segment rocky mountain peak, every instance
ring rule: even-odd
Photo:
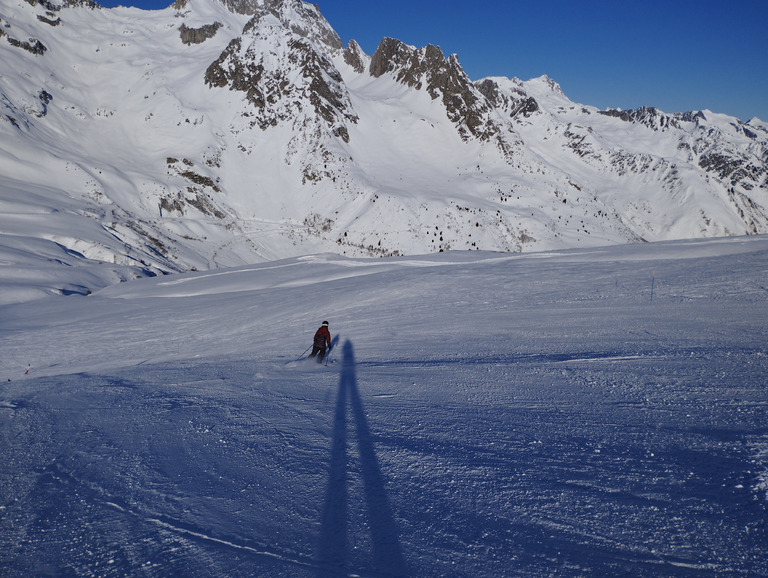
[[[360,74],[364,74],[370,63],[370,58],[364,52],[355,40],[350,40],[346,49],[344,52],[344,61],[355,70],[356,73]]]
[[[538,82],[546,85],[548,89],[552,92],[562,96],[565,96],[560,85],[556,81],[545,74],[538,78],[531,81],[534,82]]]
[[[458,128],[464,139],[473,137],[486,141],[499,131],[489,119],[490,106],[483,95],[477,90],[463,70],[456,55],[446,58],[439,47],[431,45],[418,49],[392,38],[384,38],[371,59],[369,70],[371,76],[375,78],[390,74],[399,82],[418,90],[426,90],[433,99],[441,98],[446,108],[448,116]]]
[[[480,92],[490,104],[494,108],[501,111],[510,118],[514,118],[520,115],[528,117],[539,110],[539,105],[535,98],[528,95],[522,90],[506,91],[502,90],[498,82],[490,77],[477,82],[475,85]]]
[[[339,38],[315,7],[298,0],[270,0],[258,9],[244,28],[242,36],[232,40],[216,61],[209,66],[205,75],[205,82],[212,87],[225,87],[245,93],[249,102],[258,110],[256,123],[264,130],[281,122],[314,116],[325,121],[335,135],[348,141],[348,132],[344,123],[356,121],[343,80],[332,62],[332,54],[343,47]]]
[[[246,27],[244,31],[259,25],[267,15],[273,16],[279,20],[283,26],[291,30],[294,34],[321,44],[332,51],[341,51],[344,47],[339,36],[321,14],[317,5],[304,2],[300,0],[263,0],[253,12],[254,16]]]

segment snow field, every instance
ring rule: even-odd
[[[0,407],[0,549],[4,574],[277,575],[653,575],[765,574],[768,376],[767,239],[755,237],[516,255],[470,252],[397,259],[363,260],[321,255],[219,271],[141,280],[115,285],[87,297],[57,297],[3,307]],[[327,367],[297,360],[324,318],[339,341]]]

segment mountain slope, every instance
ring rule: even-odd
[[[353,42],[345,48],[317,7],[297,0],[180,0],[165,10],[103,9],[90,2],[26,1],[3,7],[0,17],[0,219],[0,258],[6,267],[46,271],[39,291],[83,291],[133,276],[238,265],[315,252],[337,252],[353,256],[414,254],[467,249],[515,251],[768,232],[768,125],[756,119],[746,123],[707,111],[671,115],[652,109],[605,111],[571,102],[553,80],[492,78],[471,82],[454,56],[446,57],[438,47],[414,48],[387,37],[370,57]]]

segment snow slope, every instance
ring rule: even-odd
[[[322,254],[236,268],[138,280],[114,285],[88,296],[61,296],[2,307],[0,379],[0,567],[3,575],[387,576],[610,575],[768,575],[768,511],[768,237],[756,236],[524,254],[449,252],[431,256],[370,260]],[[327,367],[297,360],[324,318],[338,342]]]

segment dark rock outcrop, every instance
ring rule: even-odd
[[[366,56],[356,41],[352,40],[351,39],[344,53],[344,59],[345,63],[352,67],[358,74],[363,74],[366,70]]]
[[[498,132],[498,128],[488,118],[490,107],[486,99],[474,86],[461,67],[455,54],[446,58],[439,47],[431,45],[418,50],[392,38],[384,38],[371,59],[369,71],[372,76],[377,78],[385,74],[391,74],[398,82],[419,90],[425,89],[433,99],[442,98],[448,116],[457,126],[464,140],[471,137],[488,140]]]
[[[508,94],[501,91],[497,82],[492,79],[485,79],[474,84],[491,105],[498,110],[502,111],[512,119],[520,115],[528,117],[539,110],[539,105],[535,99],[520,91],[519,98],[515,95]]]
[[[225,87],[245,93],[249,102],[259,110],[257,122],[261,129],[265,129],[280,122],[294,120],[310,106],[317,117],[323,120],[335,135],[348,142],[349,137],[345,122],[357,122],[342,78],[326,49],[342,48],[341,41],[317,11],[296,0],[279,0],[266,3],[265,7],[257,12],[244,28],[242,37],[233,40],[216,61],[209,66],[205,75],[205,82],[211,87]],[[296,19],[297,8],[301,8],[302,19]],[[315,34],[319,29],[321,40],[318,44]]]
[[[603,115],[618,118],[626,122],[630,122],[643,124],[655,130],[663,130],[669,128],[680,128],[679,120],[676,116],[663,113],[654,107],[641,107],[634,110],[620,110],[612,109],[597,111]]]
[[[199,28],[190,28],[183,24],[179,27],[181,42],[188,45],[202,43],[206,40],[215,36],[219,28],[223,26],[220,22],[214,22],[213,24],[209,24]]]

